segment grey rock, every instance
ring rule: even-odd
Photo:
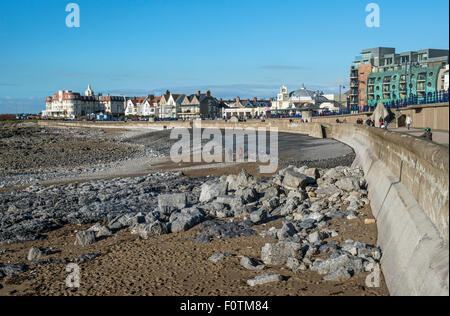
[[[286,264],[288,258],[290,257],[300,259],[303,257],[301,250],[302,247],[301,244],[292,242],[282,241],[275,244],[271,243],[267,243],[262,249],[261,258],[264,263],[268,265],[282,265]]]
[[[277,197],[275,197],[269,200],[265,200],[263,203],[263,208],[270,212],[276,209],[280,204],[280,199]]]
[[[76,239],[74,245],[84,247],[95,243],[96,241],[95,233],[92,231],[87,231],[80,231],[77,233],[76,234]]]
[[[348,192],[360,190],[360,182],[359,178],[353,177],[347,177],[341,179],[335,183],[336,186],[341,189]]]
[[[112,236],[112,232],[109,228],[105,226],[101,226],[95,234],[96,238],[100,239],[103,238]]]
[[[265,269],[265,266],[263,265],[259,265],[257,261],[257,260],[249,258],[244,256],[244,257],[241,258],[240,264],[245,268],[249,270],[253,270],[256,271]]]
[[[146,240],[152,237],[163,235],[168,233],[168,229],[166,224],[159,221],[156,221],[150,224],[143,224],[138,227],[137,232],[138,233],[140,238]]]
[[[29,261],[33,261],[38,259],[45,255],[46,252],[45,249],[44,249],[40,247],[31,247],[29,251],[27,256],[27,260]]]
[[[332,184],[322,184],[324,185],[320,185],[315,192],[318,195],[331,195],[339,192],[339,189],[336,185]]]
[[[174,211],[184,209],[187,205],[187,194],[185,193],[178,193],[174,194],[162,194],[158,196],[158,204],[159,210],[165,214],[169,214]]]
[[[234,196],[222,195],[217,197],[216,202],[221,204],[230,205],[234,203],[235,197]]]
[[[306,176],[300,173],[293,170],[288,170],[285,174],[282,184],[286,189],[291,190],[296,190],[300,189],[304,190],[308,184],[308,180]]]
[[[234,255],[223,253],[217,253],[208,258],[208,260],[214,263],[216,263],[228,257],[232,257]]]
[[[4,276],[9,276],[9,277],[18,275],[23,273],[27,271],[29,266],[24,263],[19,263],[17,264],[4,265],[0,264],[0,277],[3,273]]]
[[[210,181],[212,182],[203,183],[199,201],[202,203],[206,203],[211,201],[220,196],[225,195],[226,195],[228,188],[228,183],[224,181],[216,182]]]
[[[229,218],[234,216],[234,211],[229,209],[223,208],[223,209],[216,211],[216,217],[219,218]]]
[[[343,267],[339,267],[337,270],[323,277],[324,280],[329,281],[338,281],[347,280],[351,278],[351,274],[348,272],[347,268]]]
[[[292,223],[288,222],[284,222],[282,227],[281,229],[277,231],[277,238],[281,241],[282,241],[290,237],[291,237],[297,233],[297,231]]]
[[[294,272],[296,272],[300,270],[303,270],[302,263],[296,258],[290,257],[287,259],[286,266]]]
[[[281,282],[282,280],[282,276],[278,274],[263,274],[265,275],[258,276],[254,278],[247,281],[247,283],[248,285],[253,287],[254,286],[261,285],[269,283]]]
[[[186,231],[190,229],[196,225],[202,222],[205,218],[205,214],[197,208],[193,208],[191,209],[185,209],[181,212],[172,214],[170,221],[170,229],[172,233],[176,233]]]
[[[271,198],[278,197],[280,193],[278,187],[274,186],[273,186],[264,191],[264,199],[266,200],[270,200]]]
[[[254,235],[256,231],[249,229],[250,225],[245,221],[240,223],[234,222],[225,222],[218,220],[209,220],[200,224],[198,235],[195,239],[196,242],[209,242],[215,238],[218,239],[227,239]]]
[[[100,254],[96,253],[89,253],[87,254],[83,254],[76,258],[75,261],[77,263],[84,263],[88,261],[90,261],[100,256]]]
[[[315,180],[319,178],[320,178],[320,171],[316,168],[309,168],[305,170],[302,173],[307,176]]]
[[[308,237],[308,241],[312,244],[314,244],[322,241],[324,238],[325,237],[323,233],[318,231],[311,233]]]
[[[310,270],[317,272],[322,275],[332,274],[342,268],[344,269],[352,275],[361,273],[363,270],[363,262],[361,259],[344,252],[335,252],[329,259],[325,260],[316,260]]]
[[[256,224],[264,222],[267,218],[267,211],[263,209],[262,209],[255,211],[250,214],[250,220],[254,223]]]
[[[252,177],[249,175],[245,169],[243,169],[237,176],[235,175],[229,175],[226,180],[228,184],[228,189],[231,190],[237,190],[240,188],[244,188],[249,186],[249,185],[252,181]]]
[[[235,196],[239,198],[243,202],[241,203],[246,204],[251,203],[256,201],[258,197],[258,194],[255,189],[251,188],[243,188],[245,189],[240,189],[236,191]]]
[[[297,223],[297,227],[299,227],[299,229],[305,230],[312,229],[316,227],[316,221],[313,219],[306,219]]]

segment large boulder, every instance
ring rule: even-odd
[[[146,240],[152,237],[163,235],[168,233],[168,229],[166,224],[159,221],[155,221],[155,222],[148,224],[142,224],[138,226],[137,231],[137,232],[142,239]]]
[[[207,203],[211,201],[220,196],[226,195],[227,193],[228,187],[228,183],[224,181],[216,182],[211,182],[203,183],[199,201],[202,203]]]
[[[185,193],[177,193],[173,194],[163,194],[158,196],[158,204],[159,210],[165,214],[169,214],[174,211],[184,209],[187,205],[187,194]]]
[[[284,222],[282,227],[281,229],[277,231],[277,238],[282,241],[290,237],[294,236],[297,232],[294,225],[292,223],[288,222]]]
[[[346,272],[351,275],[358,274],[363,272],[363,262],[361,258],[357,258],[346,252],[336,251],[330,258],[326,260],[317,259],[311,268],[311,270],[316,272],[322,275],[330,275],[325,279],[330,280],[335,280],[341,278],[346,278],[347,276]]]
[[[252,182],[252,178],[247,172],[244,168],[238,175],[230,175],[227,177],[228,189],[231,190],[237,190],[240,188],[245,188],[249,186]]]
[[[321,184],[323,185],[319,185],[315,192],[316,195],[332,195],[336,193],[339,193],[340,190],[339,189],[336,185],[332,184]]]
[[[300,190],[298,189],[304,190],[308,184],[309,183],[308,178],[308,177],[294,170],[289,169],[286,172],[282,183],[283,187],[289,190]]]
[[[79,231],[76,235],[76,239],[74,245],[79,246],[85,247],[89,245],[94,244],[96,241],[95,232],[93,231],[88,230],[84,231]]]
[[[316,168],[309,168],[305,170],[304,169],[303,174],[315,180],[319,179],[320,177],[320,173],[318,169]]]
[[[262,249],[261,259],[265,264],[270,265],[285,265],[289,257],[300,259],[304,256],[301,250],[301,244],[293,242],[282,241],[277,243],[267,243]]]
[[[260,209],[256,211],[255,211],[250,214],[250,219],[252,223],[258,224],[264,222],[268,217],[267,211],[264,209]]]
[[[254,202],[258,199],[258,194],[255,189],[251,188],[247,188],[243,189],[239,189],[235,194],[236,197],[240,198],[243,204],[246,204]]]
[[[169,226],[172,233],[176,233],[186,231],[190,229],[196,225],[202,222],[205,218],[205,214],[197,208],[193,208],[191,209],[187,209],[183,210],[179,213],[173,213],[170,218],[170,222]]]
[[[254,286],[261,285],[269,283],[273,283],[282,281],[283,279],[281,275],[277,274],[263,274],[265,275],[258,276],[254,278],[247,281],[247,283],[248,285],[253,287]]]
[[[352,191],[356,191],[360,189],[360,182],[359,178],[355,177],[345,177],[336,182],[335,185],[339,188],[345,191],[352,192]]]

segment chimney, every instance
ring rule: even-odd
[[[211,96],[211,91],[208,90],[206,93],[206,96],[209,97]]]
[[[220,102],[223,103],[223,99],[221,98],[220,97]]]
[[[240,97],[238,97],[236,98],[237,102],[240,102]]]
[[[166,95],[170,95],[170,91],[168,90],[166,90]]]
[[[233,102],[236,102],[238,100],[235,98],[234,97]]]
[[[198,97],[201,93],[201,91],[199,89],[197,92]]]
[[[272,98],[270,98],[270,102],[273,102],[275,100]]]
[[[256,102],[257,102],[257,97],[254,97],[253,101]]]

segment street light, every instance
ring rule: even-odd
[[[345,86],[341,85],[339,85],[339,106],[341,109],[342,105],[342,100],[341,95],[342,97],[341,89],[344,89],[345,91]]]

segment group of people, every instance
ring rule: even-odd
[[[365,122],[363,119],[358,119],[356,123],[359,125],[363,125],[365,124],[370,127],[375,127],[376,125],[376,121],[371,119],[367,119]],[[383,129],[387,129],[387,121],[381,118],[380,118],[378,123],[378,127],[382,128]]]

